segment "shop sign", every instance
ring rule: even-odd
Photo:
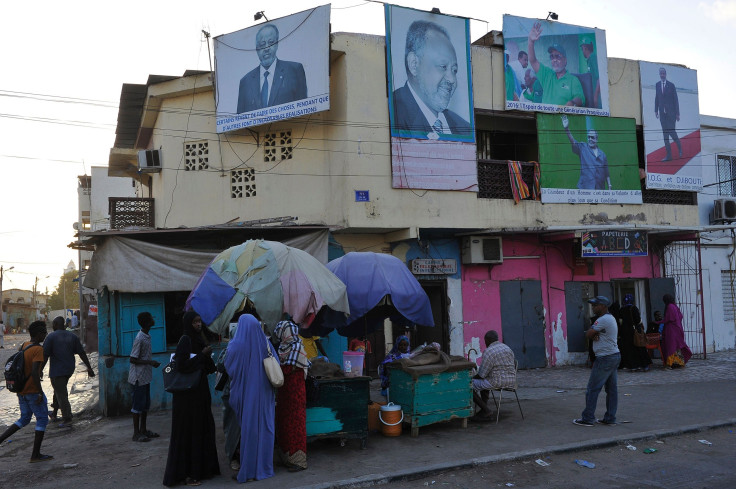
[[[411,270],[414,275],[432,275],[441,274],[452,275],[457,272],[457,263],[455,259],[415,259],[411,261]]]
[[[638,231],[592,231],[583,233],[582,238],[582,257],[618,257],[647,256],[648,245],[646,232]]]

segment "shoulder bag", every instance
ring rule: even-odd
[[[639,324],[633,325],[633,315],[631,311],[631,305],[628,312],[632,323],[633,333],[633,343],[635,347],[647,347],[647,336],[644,331],[643,324],[640,319]]]
[[[283,372],[279,363],[273,355],[269,344],[268,338],[266,338],[268,356],[262,360],[266,374],[273,387],[278,388],[284,384],[284,379]]]
[[[165,391],[172,393],[183,392],[192,389],[197,386],[200,381],[201,374],[201,370],[197,369],[192,372],[183,373],[178,370],[175,360],[172,359],[163,369],[163,381]]]

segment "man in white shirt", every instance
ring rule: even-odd
[[[621,357],[617,344],[618,326],[616,319],[609,313],[608,308],[611,302],[606,296],[598,296],[588,301],[592,305],[594,315],[599,317],[586,332],[586,338],[592,341],[595,357],[586,391],[586,406],[582,413],[582,417],[572,420],[574,424],[587,427],[594,426],[596,422],[606,425],[616,425],[617,397],[617,371]],[[602,419],[596,419],[595,412],[599,393],[605,387],[606,394],[606,412]]]

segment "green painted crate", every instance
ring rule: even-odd
[[[467,419],[473,415],[474,410],[472,394],[472,371],[468,369],[421,375],[416,380],[409,374],[399,369],[393,368],[389,370],[390,381],[389,396],[390,401],[401,406],[404,416],[404,422],[411,423],[411,436],[418,437],[419,427],[456,418],[461,418],[463,428],[467,427]]]
[[[319,394],[316,400],[307,402],[306,417],[306,428],[308,441],[324,438],[337,438],[341,439],[356,438],[361,439],[361,449],[366,447],[368,431],[368,403],[370,399],[369,387],[370,377],[345,378],[317,380],[317,385]]]

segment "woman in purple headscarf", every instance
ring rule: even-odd
[[[275,391],[266,375],[263,362],[270,350],[274,357],[279,358],[263,331],[260,323],[253,315],[245,314],[240,316],[234,338],[228,343],[228,352],[225,362],[225,367],[230,377],[230,396],[229,403],[234,410],[240,423],[241,434],[240,447],[240,469],[237,475],[238,482],[265,479],[274,476],[273,460],[275,429]]]
[[[679,308],[675,303],[675,298],[669,294],[664,294],[663,299],[665,306],[664,325],[662,335],[662,342],[661,346],[664,365],[667,368],[673,368],[684,367],[687,362],[691,357],[692,353],[685,341],[682,323],[683,316]]]

